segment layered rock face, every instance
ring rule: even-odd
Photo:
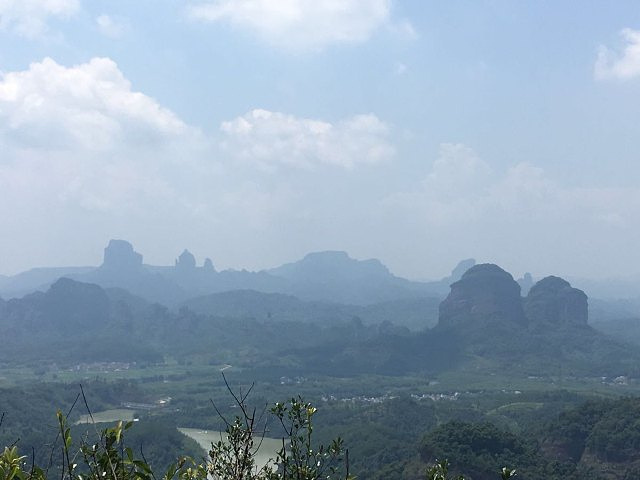
[[[508,272],[493,264],[482,264],[471,267],[460,280],[452,284],[450,294],[440,305],[439,326],[461,326],[486,325],[493,323],[514,324],[532,328],[547,327],[586,326],[588,318],[588,306],[587,295],[582,291],[573,287],[566,281],[561,278],[553,276],[546,277],[532,286],[524,300],[520,295],[521,287]]]
[[[128,242],[124,240],[114,240],[112,239],[104,250],[104,258],[102,267],[105,268],[117,270],[133,270],[141,267],[143,259],[142,255],[134,251],[133,246]]]
[[[176,269],[184,271],[188,271],[196,269],[196,261],[194,255],[186,249],[185,249],[180,256],[176,259],[175,264]]]
[[[549,276],[536,283],[530,290],[528,295],[524,300],[524,309],[526,316],[532,324],[539,325],[572,326],[587,326],[588,310],[588,304],[587,295],[581,290],[574,288],[566,281],[559,277]]]
[[[457,281],[461,279],[462,277],[468,270],[476,265],[475,259],[471,258],[460,261],[452,271],[449,278],[452,283]]]
[[[525,273],[523,277],[517,280],[517,281],[521,288],[521,292],[523,295],[527,295],[534,283],[532,275],[528,272],[526,273]]]
[[[215,269],[212,261],[210,258],[206,258],[203,265],[203,269],[208,272],[215,272]]]
[[[439,325],[444,326],[473,325],[484,325],[498,321],[526,325],[526,319],[523,311],[520,293],[520,287],[510,274],[494,264],[479,264],[466,271],[460,280],[452,284],[450,293],[440,305],[439,316]]]

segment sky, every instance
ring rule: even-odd
[[[147,263],[167,265],[186,247],[201,261],[209,256],[216,267],[257,270],[296,260],[311,251],[344,250],[356,259],[378,258],[396,274],[415,279],[442,278],[464,257],[498,264],[515,275],[528,272],[596,278],[640,275],[640,7],[637,1],[373,0],[0,0],[0,274],[12,274],[37,266],[100,265],[103,249],[111,237],[129,240]]]

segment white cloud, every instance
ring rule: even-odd
[[[430,171],[414,189],[389,195],[381,201],[380,209],[390,230],[401,231],[414,242],[422,243],[433,258],[449,258],[449,263],[466,256],[476,256],[481,260],[501,263],[508,268],[510,264],[552,272],[562,267],[565,272],[584,273],[597,267],[610,274],[617,268],[629,269],[619,252],[628,250],[630,245],[640,240],[637,229],[640,218],[640,188],[585,186],[569,186],[550,178],[544,170],[528,163],[517,163],[501,171],[493,169],[467,146],[444,144]]]
[[[640,76],[640,31],[626,28],[619,33],[625,43],[624,47],[621,52],[616,52],[604,46],[600,46],[594,69],[595,78],[599,80],[617,79],[622,80],[626,80]]]
[[[189,18],[205,22],[228,22],[233,26],[253,32],[271,44],[291,50],[320,49],[329,45],[343,43],[358,43],[366,41],[380,27],[390,23],[391,0],[214,0],[192,4],[188,9]],[[403,31],[413,31],[410,24],[404,20],[401,27]]]
[[[285,199],[293,195],[272,175],[267,183],[263,174],[245,169],[245,162],[252,166],[257,162],[269,170],[280,166],[311,167],[317,164],[330,164],[348,168],[360,163],[373,163],[392,156],[393,150],[387,139],[387,128],[375,115],[357,115],[335,123],[299,118],[286,114],[255,110],[222,125],[221,132],[210,138],[144,93],[136,91],[115,63],[107,58],[95,58],[83,64],[67,67],[47,58],[22,71],[0,74],[0,189],[3,199],[0,203],[0,218],[12,220],[5,227],[20,231],[21,217],[46,226],[56,221],[71,226],[86,214],[109,215],[112,221],[124,212],[128,215],[174,215],[227,225],[239,218],[252,219],[247,226],[266,229],[272,216],[289,207]],[[61,214],[66,220],[55,220]]]
[[[106,14],[100,14],[96,19],[96,24],[100,33],[107,37],[114,39],[120,38],[125,32],[127,28],[126,22],[122,19],[116,18]]]
[[[70,67],[65,67],[48,58],[32,64],[27,70],[7,73],[0,76],[0,163],[0,189],[10,205],[71,205],[88,210],[106,211],[132,207],[136,203],[171,198],[171,184],[176,176],[173,165],[183,155],[191,155],[203,147],[204,139],[198,130],[187,125],[172,112],[142,93],[135,91],[114,62],[107,58],[95,58],[86,63]]]
[[[566,225],[597,223],[605,219],[615,218],[618,225],[632,227],[640,214],[640,189],[585,187],[566,187],[550,179],[542,168],[528,163],[518,163],[501,172],[496,172],[470,148],[461,144],[441,144],[439,155],[432,165],[431,170],[416,190],[393,194],[385,199],[385,204],[400,206],[421,214],[426,221],[442,226],[459,224],[466,221],[481,222],[492,220],[552,223],[556,221],[573,220]]]
[[[10,29],[21,35],[29,38],[33,38],[43,34],[47,31],[47,20],[51,17],[57,17],[64,18],[69,17],[78,12],[80,5],[80,0],[0,0],[0,29]]]
[[[433,164],[432,170],[423,182],[424,189],[432,196],[440,199],[457,198],[461,195],[467,195],[471,192],[477,192],[480,188],[485,188],[486,180],[491,172],[490,167],[470,148],[462,144],[455,144],[445,143],[440,145],[439,155]]]
[[[368,164],[380,162],[393,156],[394,150],[388,140],[388,127],[373,114],[356,115],[334,123],[313,119],[301,118],[282,113],[256,109],[221,125],[221,130],[224,134],[223,147],[234,156],[244,161],[257,164],[266,169],[272,169],[279,165],[309,168],[315,165],[322,164],[351,168],[358,164]]]
[[[317,168],[321,165],[351,166],[382,161],[393,154],[386,125],[374,115],[357,115],[333,122],[299,118],[292,115],[256,110],[227,122],[210,138],[134,87],[112,59],[96,58],[79,65],[63,66],[48,58],[23,70],[0,74],[0,216],[5,234],[0,238],[5,272],[48,262],[97,264],[103,243],[115,235],[132,240],[150,261],[160,261],[187,246],[213,256],[217,265],[267,266],[276,263],[273,252],[288,260],[296,236],[303,246],[312,242],[319,249],[327,238],[317,233],[333,223],[343,195],[351,199],[349,184],[357,191],[360,175],[336,175],[335,168]],[[254,167],[256,161],[283,174],[272,175]],[[339,214],[349,218],[349,208]]]
[[[93,58],[89,62],[71,67],[61,66],[51,59],[47,58],[40,62],[31,64],[28,70],[8,73],[0,76],[0,135],[9,143],[27,148],[57,149],[82,148],[93,150],[106,150],[124,145],[161,144],[173,138],[196,133],[169,110],[162,107],[153,99],[139,92],[133,91],[131,85],[113,61],[107,58]]]

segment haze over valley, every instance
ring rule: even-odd
[[[597,304],[602,321],[591,324],[588,295],[557,275],[535,281],[528,275],[518,280],[495,264],[477,264],[471,259],[462,260],[445,279],[429,282],[414,282],[394,276],[377,260],[356,261],[343,252],[319,252],[265,272],[218,271],[208,258],[200,266],[186,249],[171,266],[150,266],[126,240],[111,240],[104,250],[104,262],[98,267],[59,267],[34,269],[3,280],[3,292],[22,291],[25,295],[0,299],[0,327],[11,340],[1,351],[3,393],[12,403],[13,386],[46,385],[56,391],[58,382],[83,382],[97,404],[110,408],[95,415],[103,422],[136,417],[146,428],[163,430],[172,439],[176,428],[202,443],[202,431],[222,429],[215,412],[196,404],[204,392],[220,400],[220,370],[234,382],[256,381],[265,398],[291,391],[304,391],[329,410],[326,435],[336,429],[342,406],[364,412],[387,404],[397,411],[380,414],[380,422],[395,422],[412,410],[423,415],[406,437],[397,437],[399,451],[385,464],[377,463],[377,446],[354,465],[372,478],[392,467],[402,476],[446,451],[449,440],[429,440],[419,458],[400,453],[403,442],[416,442],[419,430],[434,428],[433,435],[450,435],[448,428],[476,428],[433,421],[433,416],[491,422],[494,427],[523,432],[533,427],[530,415],[543,408],[549,431],[533,433],[548,439],[513,458],[531,472],[548,469],[551,462],[564,462],[562,470],[581,474],[608,470],[608,455],[598,453],[586,463],[577,455],[566,457],[558,452],[576,448],[572,439],[564,439],[554,419],[564,408],[575,408],[594,391],[600,399],[628,395],[640,388],[640,317],[620,316],[617,303],[603,300]],[[486,454],[458,466],[485,479]],[[488,404],[470,418],[465,408],[479,399]],[[618,468],[624,475],[636,467],[627,453]],[[177,438],[168,450],[200,448]],[[13,409],[5,436],[14,432],[19,413]],[[357,427],[351,437],[357,451],[365,445]],[[29,441],[34,448],[47,430],[38,427]],[[497,430],[467,434],[490,436],[505,435]],[[168,457],[153,453],[153,463],[167,461]],[[544,442],[566,442],[550,451]],[[439,409],[453,402],[463,410]],[[509,440],[526,443],[525,437]]]
[[[640,476],[640,101],[640,10],[636,1],[588,2],[377,0],[0,0],[0,480],[507,480],[637,480]]]

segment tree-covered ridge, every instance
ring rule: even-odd
[[[487,480],[495,478],[495,465],[517,466],[518,478],[534,480],[542,478],[553,480],[628,480],[637,478],[640,471],[640,457],[638,453],[640,446],[640,398],[624,398],[616,400],[590,401],[562,413],[554,420],[541,427],[528,429],[518,434],[509,431],[487,422],[476,423],[453,421],[440,424],[424,436],[420,443],[420,463],[405,463],[405,474],[420,469],[414,465],[423,465],[445,458],[451,460],[450,471],[474,480]]]
[[[314,417],[318,409],[298,397],[274,405],[269,412],[283,438],[284,448],[274,456],[274,462],[265,467],[256,464],[255,455],[265,431],[264,414],[246,406],[246,396],[237,397],[241,406],[234,417],[223,417],[226,427],[226,440],[212,444],[205,462],[201,461],[197,451],[166,424],[122,422],[103,430],[94,427],[92,435],[80,426],[72,426],[64,414],[60,411],[50,433],[58,432],[54,442],[43,445],[49,455],[20,456],[23,441],[9,443],[0,458],[0,470],[3,480],[22,479],[40,480],[53,477],[79,480],[104,478],[145,480],[159,477],[165,472],[165,479],[202,480],[208,475],[220,480],[244,479],[275,480],[289,478],[312,479],[351,478],[353,470],[344,443],[339,437],[323,445],[316,440]],[[402,461],[390,457],[380,464],[371,466],[363,478],[425,479],[434,480],[448,479],[487,480],[515,477],[513,469],[499,466],[517,467],[517,477],[522,479],[579,480],[630,480],[637,477],[640,465],[638,454],[640,399],[591,401],[567,411],[541,429],[516,434],[486,422],[476,423],[450,421],[431,428],[419,443],[419,457]],[[355,452],[366,451],[356,447],[351,452],[352,464]],[[391,451],[403,445],[389,444]],[[364,438],[353,438],[356,445]]]
[[[256,457],[267,429],[262,423],[265,412],[259,413],[247,406],[246,399],[250,392],[238,395],[229,390],[233,396],[238,412],[233,419],[227,418],[215,408],[226,427],[222,440],[212,443],[206,458],[200,460],[194,455],[184,455],[192,446],[170,432],[167,426],[152,425],[135,433],[134,422],[119,422],[114,426],[98,430],[94,423],[94,434],[83,433],[80,427],[70,425],[68,417],[58,409],[55,440],[46,446],[50,453],[50,457],[39,462],[34,454],[30,457],[21,454],[15,442],[0,453],[0,480],[47,480],[51,478],[67,480],[204,480],[208,478],[215,480],[329,480],[336,479],[355,480],[355,476],[350,473],[349,452],[340,436],[323,445],[315,440],[313,418],[317,412],[316,407],[299,397],[275,404],[268,412],[276,421],[282,434],[282,448],[264,465],[258,464]],[[436,460],[426,471],[427,480],[448,480],[449,462]],[[504,480],[514,477],[516,471],[503,466],[500,476]],[[141,442],[150,437],[155,439],[146,455]],[[181,453],[175,460],[169,459],[176,449]],[[131,447],[140,443],[139,454]],[[464,480],[461,475],[456,480]]]
[[[100,286],[63,278],[46,290],[0,304],[0,327],[15,340],[0,352],[0,362],[42,362],[70,364],[94,361],[117,361],[147,363],[162,363],[166,351],[186,362],[196,358],[214,364],[232,364],[246,368],[278,370],[284,375],[299,375],[305,372],[346,375],[362,373],[404,374],[408,372],[435,374],[445,371],[478,369],[479,364],[484,371],[501,371],[507,364],[510,372],[522,375],[558,374],[570,377],[637,376],[640,363],[640,350],[604,335],[587,324],[587,300],[583,293],[559,278],[549,277],[535,284],[523,300],[520,296],[520,286],[508,273],[494,265],[475,265],[452,285],[450,295],[441,303],[438,325],[432,329],[414,332],[396,323],[411,317],[414,328],[421,308],[432,308],[432,302],[401,300],[362,307],[302,301],[286,295],[239,291],[203,297],[186,303],[176,311],[158,304],[152,304],[121,289],[104,289]],[[423,315],[427,324],[431,315],[427,310]]]
[[[268,412],[282,432],[282,447],[267,464],[259,465],[255,459],[266,431],[263,415],[246,404],[248,393],[237,395],[229,388],[238,412],[233,419],[217,412],[226,425],[224,438],[212,444],[205,459],[184,455],[190,444],[169,433],[169,428],[156,425],[147,426],[144,433],[131,434],[135,429],[135,423],[118,421],[115,426],[95,431],[95,435],[81,433],[80,427],[70,425],[67,415],[58,410],[55,440],[47,447],[51,453],[48,460],[38,462],[36,456],[20,455],[16,442],[6,447],[0,455],[0,480],[42,480],[53,478],[68,480],[178,480],[282,480],[286,479],[311,480],[343,478],[347,480],[354,478],[349,472],[349,455],[340,438],[335,439],[325,446],[316,442],[313,435],[314,427],[313,418],[317,409],[300,397],[276,404]],[[151,454],[155,462],[163,462],[167,467],[149,462],[141,445],[138,455],[132,447],[144,436],[154,438]],[[167,463],[167,452],[172,452],[180,448],[180,457]]]
[[[350,472],[359,478],[411,480],[424,479],[425,471],[438,460],[450,460],[449,476],[462,475],[469,480],[496,479],[501,466],[517,468],[518,478],[533,480],[544,478],[555,480],[617,480],[637,478],[638,456],[640,399],[633,398],[590,400],[575,407],[566,407],[580,402],[584,395],[560,391],[518,394],[481,392],[466,395],[455,401],[443,399],[437,402],[404,396],[361,405],[338,400],[322,401],[318,412],[313,411],[313,434],[318,444],[330,445],[333,438],[342,437],[350,452]],[[67,420],[74,449],[84,443],[99,442],[102,426],[76,422],[84,408],[82,399],[78,400],[77,388],[52,384],[28,387],[22,392],[15,389],[0,390],[0,404],[5,413],[0,430],[0,445],[15,445],[39,465],[47,465],[51,454],[51,444],[60,428],[51,410],[51,403],[62,405],[76,404]],[[197,426],[201,429],[223,430],[234,423],[239,410],[230,407],[221,392],[215,396],[219,413],[204,396],[202,409],[207,410],[207,416],[195,416],[189,402],[178,399],[170,407],[140,412],[138,421],[128,428],[124,438],[135,453],[144,452],[145,460],[157,473],[184,453],[200,460],[202,453],[195,445],[176,430],[176,426]],[[87,402],[99,409],[115,408],[124,398],[141,403],[154,401],[138,382],[98,382],[85,385]],[[270,437],[286,437],[290,426],[280,426],[276,417],[267,426]],[[269,401],[258,396],[255,410],[259,415]],[[256,432],[261,433],[266,423],[256,421]],[[298,414],[307,411],[298,405]],[[228,420],[220,420],[219,412]]]
[[[542,430],[533,426],[555,416],[561,407],[580,399],[553,399],[553,392],[535,394],[506,388],[511,380],[540,389],[561,387],[565,382],[614,391],[629,380],[631,388],[638,371],[638,350],[596,332],[586,322],[585,296],[558,277],[548,277],[532,287],[523,299],[517,282],[499,267],[478,265],[453,284],[451,295],[441,306],[440,325],[418,333],[386,321],[374,324],[348,312],[375,313],[375,306],[358,307],[303,301],[290,296],[241,291],[203,297],[199,313],[186,304],[174,310],[149,302],[122,289],[113,289],[61,278],[48,291],[0,302],[0,325],[13,339],[0,353],[0,362],[16,370],[42,370],[42,379],[81,378],[87,362],[116,362],[111,371],[131,368],[141,383],[128,385],[131,393],[144,382],[152,382],[135,395],[143,404],[145,392],[170,392],[177,397],[169,409],[158,409],[128,429],[127,439],[167,437],[172,441],[144,451],[151,468],[191,448],[188,441],[175,431],[176,426],[220,429],[190,395],[207,391],[210,374],[229,367],[244,379],[262,378],[272,394],[289,383],[314,392],[314,402],[322,399],[324,413],[316,433],[326,446],[338,434],[351,445],[351,471],[369,479],[420,479],[433,461],[450,458],[449,474],[462,474],[471,479],[495,479],[501,465],[517,466],[521,478],[579,479],[607,477],[607,469],[632,475],[637,427],[631,417],[621,424],[618,418],[603,416],[600,402],[556,419],[558,423]],[[29,396],[6,400],[11,409],[4,424],[12,433],[2,437],[8,446],[19,436],[28,441],[19,443],[20,448],[40,445],[47,432],[31,423],[15,423],[15,410],[29,402]],[[336,395],[335,385],[370,379],[373,393]],[[104,386],[105,408],[117,408],[130,394],[116,396]],[[494,393],[474,389],[465,382],[483,374]],[[386,393],[387,384],[405,382],[400,394]],[[431,395],[439,381],[449,382],[442,396]],[[48,415],[41,422],[51,430],[50,404],[44,396]],[[73,439],[85,436],[78,426],[69,426]],[[424,390],[413,387],[407,377],[415,378]],[[47,453],[35,450],[39,463]],[[609,386],[600,386],[604,375]],[[613,434],[616,442],[606,441]]]

